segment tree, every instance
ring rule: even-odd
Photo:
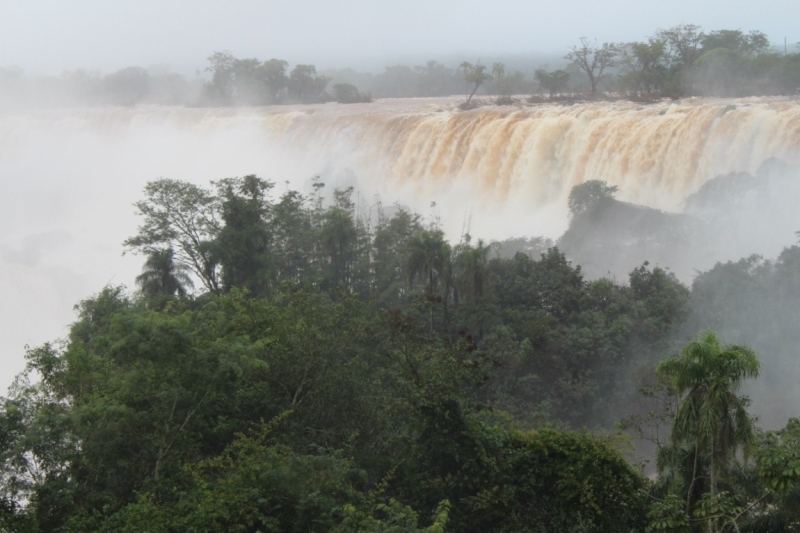
[[[407,271],[409,278],[409,285],[413,288],[414,279],[424,279],[426,296],[430,310],[430,326],[433,330],[433,302],[441,301],[441,297],[436,296],[439,284],[443,277],[447,283],[447,274],[449,269],[450,253],[450,247],[440,230],[424,230],[411,238],[408,244],[409,251]],[[447,298],[446,290],[443,298]]]
[[[217,200],[209,191],[190,183],[176,180],[162,179],[146,184],[145,189],[145,199],[135,203],[139,215],[144,217],[144,222],[139,228],[137,235],[124,241],[125,249],[138,253],[149,254],[169,248],[173,250],[175,260],[189,268],[202,282],[210,292],[219,292],[220,288],[218,277],[218,260],[215,254],[213,243],[222,226],[219,216]]]
[[[288,83],[289,94],[297,101],[303,103],[311,103],[319,101],[331,79],[317,75],[315,65],[304,65],[300,64],[295,66],[290,73]]]
[[[396,304],[401,296],[406,293],[411,278],[408,274],[408,267],[409,243],[413,236],[422,231],[419,215],[413,214],[401,207],[389,220],[385,217],[381,208],[379,212],[379,219],[373,241],[373,267],[375,278],[375,287],[380,301]]]
[[[337,84],[333,85],[333,95],[336,102],[345,104],[356,103],[366,103],[371,102],[371,97],[367,94],[362,94],[353,84]]]
[[[501,62],[495,62],[493,65],[492,70],[492,74],[495,78],[499,79],[503,77],[505,73],[505,68],[503,63]]]
[[[543,89],[549,93],[550,99],[553,99],[555,95],[563,91],[567,87],[570,76],[566,71],[560,69],[550,72],[548,72],[543,69],[540,69],[535,72],[535,78]]]
[[[720,477],[726,473],[738,450],[749,451],[754,441],[753,420],[747,412],[748,399],[737,394],[743,379],[759,376],[760,365],[755,353],[747,346],[721,344],[716,335],[710,331],[683,348],[681,353],[660,361],[657,369],[659,374],[669,379],[673,388],[680,398],[677,412],[673,421],[671,438],[673,446],[688,445],[694,448],[694,463],[692,475],[688,482],[686,509],[689,514],[694,486],[698,477],[698,462],[701,455],[707,453],[710,458],[710,495],[712,499],[717,497]]]
[[[223,224],[213,243],[214,253],[220,264],[222,289],[229,290],[234,287],[245,288],[255,295],[264,295],[268,289],[271,275],[270,266],[270,246],[271,238],[269,221],[271,205],[267,196],[273,184],[254,175],[249,175],[242,178],[228,178],[216,182],[220,216]]]
[[[469,83],[474,84],[474,87],[467,100],[464,106],[469,106],[471,100],[475,93],[482,84],[492,79],[492,76],[486,72],[486,66],[479,63],[474,66],[466,62],[462,64],[464,71],[464,79]]]
[[[226,104],[272,104],[279,103],[288,82],[286,71],[288,65],[286,61],[275,58],[262,62],[256,58],[239,59],[227,52],[217,52],[208,58],[210,65],[206,70],[212,73],[212,80],[207,86],[212,98]]]
[[[568,200],[568,206],[572,216],[576,216],[594,209],[596,207],[613,198],[614,193],[618,190],[618,186],[609,186],[605,181],[599,180],[589,180],[574,187],[571,191]]]
[[[234,79],[233,67],[237,59],[228,52],[216,52],[207,58],[210,64],[205,70],[212,73],[212,79],[209,85],[210,90],[214,99],[230,102],[234,91],[233,85]]]
[[[147,70],[139,67],[129,67],[118,71],[103,78],[103,85],[111,104],[130,106],[134,105],[144,99],[147,95],[151,87],[152,80]]]
[[[446,96],[452,94],[454,86],[454,73],[444,65],[436,61],[431,60],[426,62],[425,66],[418,66],[414,68],[417,75],[417,86],[413,95],[424,96]]]
[[[467,79],[467,76],[469,72],[473,69],[473,64],[467,61],[462,61],[458,68],[462,71],[462,74],[465,80]]]
[[[753,532],[790,532],[796,529],[800,519],[800,418],[791,418],[783,430],[763,432],[756,453],[756,472],[767,493],[756,503],[760,504],[754,516],[748,517],[746,530]]]
[[[769,49],[769,41],[767,36],[763,32],[755,31],[746,34],[740,30],[718,30],[704,35],[701,42],[702,46],[701,55],[712,50],[720,48],[724,48],[732,52],[741,57],[749,57],[764,53]]]
[[[505,67],[502,62],[495,62],[492,67],[492,74],[496,81],[501,93],[506,94],[506,88],[504,85]]]
[[[160,296],[186,296],[187,290],[193,287],[192,281],[188,274],[188,266],[175,262],[173,248],[167,248],[163,250],[153,250],[149,252],[142,273],[136,278],[136,282],[144,296],[150,298]]]
[[[667,45],[671,61],[678,70],[679,82],[681,88],[684,92],[690,89],[690,81],[688,78],[688,73],[700,55],[702,42],[705,36],[700,27],[692,24],[686,24],[663,30],[659,30],[656,35],[657,39],[664,41]]]
[[[590,42],[588,38],[582,36],[579,46],[574,46],[572,50],[564,57],[584,71],[589,79],[592,95],[596,94],[598,83],[601,79],[605,70],[616,65],[615,59],[618,54],[617,50],[612,43],[604,43],[598,47],[596,43]]]
[[[288,78],[285,71],[288,67],[288,62],[283,60],[273,58],[262,63],[259,67],[258,72],[259,78],[266,87],[269,97],[269,103],[279,103],[288,84]]]
[[[498,247],[494,244],[487,244],[479,239],[476,246],[471,246],[469,241],[455,249],[454,272],[455,284],[460,294],[469,302],[480,300],[488,296],[491,285],[491,277],[489,267],[490,253]]]
[[[353,220],[353,206],[349,199],[353,189],[351,187],[343,190],[335,190],[334,194],[340,201],[323,215],[319,236],[320,251],[325,262],[324,275],[326,288],[331,291],[342,290],[351,290],[353,286],[353,266],[355,259],[358,233]]]
[[[666,66],[663,62],[666,58],[666,42],[659,39],[651,39],[647,42],[632,42],[618,46],[620,53],[620,65],[624,72],[620,84],[641,94],[656,92],[660,90],[663,84],[666,73]]]
[[[434,295],[437,289],[449,256],[449,245],[444,239],[443,232],[436,230],[423,230],[411,238],[408,245],[409,249],[408,266],[409,281],[412,287],[415,279],[424,279],[425,290],[428,295]]]

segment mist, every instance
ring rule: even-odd
[[[0,450],[0,531],[454,531],[473,533],[492,531],[794,531],[800,524],[800,412],[800,208],[800,4],[795,0],[639,0],[540,2],[319,0],[17,1],[0,2]]]
[[[3,344],[6,385],[22,365],[23,348],[64,336],[75,304],[107,283],[132,285],[142,259],[122,254],[122,241],[135,234],[138,222],[132,205],[147,182],[164,176],[196,183],[253,173],[276,182],[280,191],[290,187],[307,192],[315,175],[330,187],[356,186],[363,206],[398,202],[426,215],[441,216],[446,234],[455,241],[466,231],[488,240],[537,235],[555,240],[590,277],[610,276],[621,281],[644,260],[670,269],[686,284],[716,263],[757,254],[773,259],[794,240],[800,221],[791,199],[796,198],[797,129],[798,104],[783,99],[751,99],[730,110],[728,101],[648,104],[600,103],[578,106],[546,105],[527,109],[485,108],[463,113],[458,110],[459,97],[387,101],[343,106],[339,104],[214,109],[161,107],[72,109],[17,112],[0,119],[0,170],[4,178],[2,221],[7,229],[0,252],[6,298]],[[571,227],[566,202],[571,187],[584,179],[605,179],[619,187],[618,200],[637,206],[643,220],[624,213],[620,222],[602,220],[581,238],[579,226]],[[718,177],[734,172],[747,173],[740,180]],[[654,165],[649,153],[660,152],[661,163]],[[612,133],[606,142],[597,142],[601,132]],[[700,154],[688,148],[703,144]]]

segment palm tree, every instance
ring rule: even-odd
[[[323,225],[319,234],[321,251],[325,259],[328,272],[327,276],[330,289],[350,289],[350,276],[357,243],[357,230],[349,213],[341,208],[331,208],[323,217]]]
[[[469,71],[465,71],[465,80],[470,83],[475,83],[474,87],[465,104],[468,106],[472,98],[480,86],[484,83],[492,79],[492,76],[486,72],[486,66],[478,63],[470,68]]]
[[[694,447],[694,465],[687,498],[687,515],[691,505],[691,496],[697,479],[698,461],[701,454],[710,456],[710,490],[712,496],[716,496],[720,474],[726,470],[739,449],[747,453],[754,440],[754,424],[746,409],[749,400],[737,394],[742,381],[747,378],[757,377],[760,371],[760,364],[754,351],[746,346],[721,344],[714,332],[709,331],[697,340],[689,344],[678,354],[661,361],[658,366],[658,373],[670,380],[681,401],[672,425],[672,443],[675,448],[687,444]]]
[[[492,70],[492,74],[499,80],[503,77],[505,72],[504,65],[502,62],[494,62]]]
[[[507,91],[506,90],[504,79],[505,69],[504,64],[500,62],[495,62],[492,67],[492,73],[496,80],[497,89],[500,94],[506,95]]]
[[[177,295],[183,297],[187,295],[187,290],[193,287],[192,281],[188,274],[189,269],[181,263],[175,263],[174,253],[172,247],[162,250],[154,250],[149,253],[141,274],[136,277],[136,282],[144,296],[151,297],[164,295],[169,296]]]
[[[478,240],[477,245],[473,247],[468,242],[458,247],[455,263],[455,282],[457,290],[469,301],[481,300],[490,287],[489,264],[490,252],[497,248],[495,243],[486,245],[483,240]]]
[[[445,240],[442,232],[437,230],[433,231],[426,230],[415,235],[409,240],[408,247],[409,253],[407,270],[409,277],[409,285],[413,288],[414,279],[423,278],[426,283],[426,292],[429,301],[433,301],[440,279],[445,275],[448,268],[450,253],[450,246]],[[433,328],[433,310],[431,306],[431,328]],[[443,298],[447,298],[446,292]]]

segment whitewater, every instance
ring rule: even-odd
[[[689,99],[651,103],[609,102],[484,107],[459,112],[460,98],[378,100],[372,104],[289,106],[214,109],[156,107],[17,110],[0,114],[0,278],[0,387],[5,388],[22,366],[23,347],[62,337],[73,318],[72,305],[110,283],[132,285],[142,259],[122,255],[121,241],[136,232],[137,222],[133,206],[146,182],[165,176],[207,185],[210,180],[253,173],[276,182],[278,194],[287,187],[307,191],[316,175],[330,188],[354,185],[365,210],[398,202],[423,213],[439,215],[452,239],[467,227],[473,235],[489,238],[528,235],[559,236],[567,226],[566,197],[572,187],[588,179],[601,179],[618,186],[621,199],[669,211],[680,211],[682,200],[715,175],[738,171],[754,172],[770,157],[800,164],[800,101],[785,98]]]

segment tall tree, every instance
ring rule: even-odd
[[[409,284],[413,287],[414,280],[419,279],[424,280],[426,296],[430,306],[430,326],[433,330],[433,302],[438,301],[443,297],[437,295],[440,283],[444,279],[445,283],[449,267],[451,249],[440,230],[424,230],[411,238],[408,244],[409,251],[407,272],[409,276]],[[445,290],[443,298],[448,296]]]
[[[288,67],[288,62],[279,59],[273,58],[261,64],[258,72],[260,81],[265,85],[268,95],[269,103],[280,103],[288,83],[288,78],[285,71]]]
[[[170,248],[174,251],[174,257],[177,262],[186,266],[198,277],[209,291],[216,293],[220,290],[218,261],[215,252],[213,242],[222,227],[216,197],[205,189],[190,183],[171,179],[161,179],[145,185],[145,199],[134,204],[144,221],[138,229],[138,234],[124,241],[126,251],[148,254]]]
[[[288,87],[290,95],[297,101],[303,103],[310,103],[319,101],[330,81],[329,77],[317,75],[315,65],[304,65],[300,64],[295,66],[290,73],[288,81]]]
[[[659,39],[651,39],[647,42],[632,42],[618,46],[620,53],[620,65],[624,72],[621,81],[621,85],[640,94],[658,92],[663,84],[666,72],[666,42]]]
[[[705,36],[699,25],[685,24],[658,31],[656,38],[664,41],[667,45],[672,64],[679,71],[679,78],[680,88],[685,92],[690,90],[691,81],[688,75],[701,53],[701,46]]]
[[[495,62],[492,67],[492,74],[496,81],[496,85],[501,93],[506,94],[505,79],[505,65],[501,62]]]
[[[219,260],[221,268],[221,281],[224,289],[229,290],[234,287],[245,288],[255,295],[263,295],[268,288],[270,279],[270,244],[271,238],[269,220],[271,204],[268,200],[267,195],[273,184],[254,175],[249,175],[242,178],[228,178],[215,183],[218,190],[220,215],[223,225],[214,242],[215,253]]]
[[[613,195],[617,192],[618,187],[608,185],[605,181],[599,180],[589,180],[572,188],[568,198],[568,205],[570,213],[573,217],[592,210],[606,202],[613,199]]]
[[[661,361],[658,366],[658,373],[669,379],[680,401],[673,423],[671,438],[674,446],[688,445],[694,447],[694,466],[687,493],[687,515],[691,505],[691,498],[698,475],[698,460],[703,453],[710,456],[710,492],[712,499],[717,496],[720,476],[726,473],[738,449],[748,452],[754,441],[754,429],[753,420],[747,412],[748,399],[737,394],[743,379],[759,376],[760,364],[754,351],[747,346],[722,344],[714,332],[709,331],[695,341],[690,343],[678,354]],[[710,528],[714,529],[713,519]]]
[[[467,63],[464,69],[464,73],[465,81],[475,85],[467,100],[465,105],[469,106],[471,100],[478,89],[482,84],[492,79],[492,76],[486,72],[486,66],[479,63],[473,66]]]
[[[141,274],[135,278],[142,294],[147,297],[166,296],[172,296],[176,295],[182,297],[186,296],[187,290],[192,288],[193,284],[188,272],[188,268],[183,264],[175,262],[172,247],[162,250],[153,250],[149,252]]]
[[[455,283],[460,295],[468,302],[478,301],[488,295],[491,284],[489,264],[491,252],[497,248],[496,243],[487,244],[481,239],[473,247],[468,240],[465,244],[458,247],[455,254],[454,275]]]
[[[585,72],[589,80],[592,95],[596,94],[598,84],[607,68],[615,67],[615,59],[618,54],[617,50],[613,44],[607,43],[597,46],[596,42],[592,42],[586,37],[580,38],[580,45],[574,47],[565,57],[578,67]]]
[[[549,72],[543,69],[538,69],[534,75],[536,80],[542,89],[548,92],[550,99],[553,99],[555,95],[563,91],[568,86],[570,75],[565,71],[561,69]]]

